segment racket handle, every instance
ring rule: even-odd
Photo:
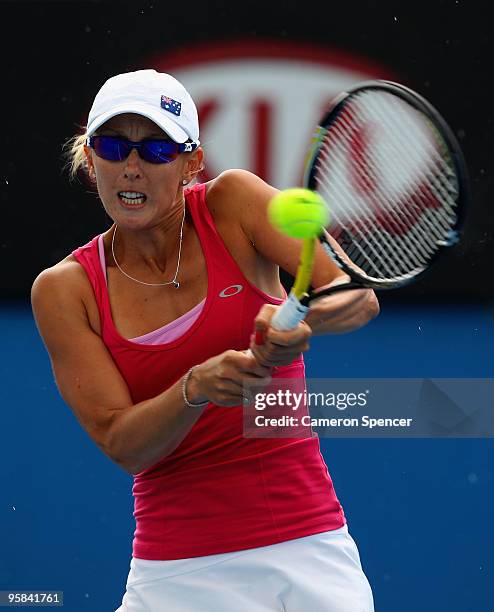
[[[294,294],[292,292],[285,301],[272,317],[270,323],[273,328],[280,331],[284,331],[292,329],[296,327],[298,323],[304,319],[309,309],[309,306],[304,306]],[[249,357],[253,355],[251,350],[247,349],[246,353]]]
[[[271,320],[272,327],[278,330],[283,331],[292,329],[296,327],[300,321],[304,319],[310,307],[303,305],[297,297],[292,292],[288,297],[274,315]]]

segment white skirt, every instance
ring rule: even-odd
[[[372,591],[361,566],[358,549],[346,526],[339,529],[263,547],[188,559],[161,561],[132,558],[124,597],[121,605],[116,612],[332,612],[374,612]]]

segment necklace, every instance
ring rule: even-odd
[[[116,224],[112,239],[111,245],[112,255],[116,265],[120,272],[130,279],[138,283],[149,286],[164,286],[168,285],[173,284],[175,289],[179,289],[180,284],[177,279],[180,263],[182,245],[183,235],[183,229],[185,217],[185,204],[184,208],[179,237],[179,245],[178,254],[177,265],[174,276],[172,280],[164,283],[150,283],[141,281],[131,276],[124,271],[121,267],[116,259],[114,251],[114,244],[117,228]]]

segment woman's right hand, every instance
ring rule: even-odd
[[[220,406],[238,406],[250,399],[246,395],[245,383],[250,383],[264,387],[271,382],[271,368],[259,364],[253,356],[245,351],[228,350],[223,353],[211,358],[194,368],[187,382],[186,394],[188,399],[191,403],[199,403],[209,401]]]

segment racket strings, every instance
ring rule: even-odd
[[[456,176],[451,167],[452,163],[443,140],[430,122],[417,121],[418,113],[409,107],[406,102],[398,99],[392,98],[394,104],[401,105],[401,112],[394,118],[399,120],[390,125],[399,145],[403,150],[406,159],[413,160],[422,146],[427,157],[426,171],[424,175],[424,189],[421,190],[418,181],[416,194],[420,199],[419,210],[426,206],[431,204],[431,199],[423,200],[424,193],[431,189],[437,203],[436,209],[439,217],[444,218],[445,228],[449,228],[452,222],[451,217],[446,217],[446,210],[449,206],[452,212],[458,193],[458,187]],[[388,116],[384,114],[375,95],[367,95],[367,101],[362,101],[368,105],[371,112],[384,126]],[[392,166],[394,160],[389,157],[385,160]],[[404,207],[396,209],[405,213],[409,210]],[[414,137],[417,133],[421,135],[418,139]]]
[[[456,220],[456,202],[458,194],[458,185],[447,148],[432,124],[405,102],[393,95],[372,91],[351,99],[328,129],[319,152],[315,174],[317,189],[330,204],[332,212],[332,232],[349,259],[368,276],[385,279],[415,273],[423,269],[442,243],[447,240],[452,226]]]
[[[353,233],[358,235],[359,242],[355,236],[353,244],[355,248],[360,252],[364,259],[368,260],[363,249],[369,249],[375,258],[376,255],[374,247],[382,254],[376,258],[378,261],[372,261],[374,272],[380,273],[385,277],[396,275],[401,273],[400,269],[394,266],[392,270],[386,265],[387,263],[394,264],[394,259],[389,255],[395,253],[395,248],[390,241],[386,240],[386,234],[382,234],[380,242],[373,240],[381,230],[382,222],[378,224],[373,222],[374,220],[368,208],[368,202],[363,205],[357,198],[354,202],[354,206],[360,214],[359,221],[354,221],[352,227],[345,223],[345,215],[338,215],[337,207],[333,207],[333,217],[339,225],[344,226],[347,232],[351,229]],[[329,183],[329,175],[339,187],[341,192],[345,189],[346,185],[343,179],[342,175],[331,174],[330,169],[330,163],[326,166],[322,162],[319,169]],[[325,143],[327,156],[330,156],[335,151],[329,143]],[[423,261],[415,259],[415,265],[421,266]],[[324,183],[320,179],[319,183],[324,191]],[[377,208],[379,211],[381,205],[378,198],[377,203]],[[349,257],[355,257],[354,252],[348,252]],[[377,265],[379,263],[383,265],[385,269],[379,269]],[[399,235],[396,231],[397,237],[397,241],[401,242]],[[348,157],[348,151],[344,151],[345,157]],[[328,201],[334,202],[332,197]],[[340,127],[335,127],[337,132]],[[374,202],[374,208],[376,208],[376,202]],[[391,248],[385,249],[386,245]],[[322,155],[321,161],[325,159]],[[371,238],[370,242],[366,236]]]
[[[421,161],[423,167],[429,170],[422,175],[422,182],[417,174],[417,178],[405,186],[405,191],[398,201],[394,201],[392,210],[395,214],[387,219],[392,229],[397,234],[411,231],[413,237],[414,229],[423,229],[417,223],[418,215],[428,209],[435,208],[439,218],[444,216],[443,206],[449,193],[442,189],[438,189],[433,202],[431,195],[431,187],[446,174],[454,178],[450,167],[438,153],[438,149],[432,145],[430,136],[418,140],[414,138],[418,126],[410,121],[413,115],[410,108],[401,100],[393,98],[394,105],[399,104],[404,112],[383,114],[383,109],[376,103],[376,95],[367,95],[365,110],[381,125],[389,124],[386,129],[391,132],[396,140],[393,147],[383,147],[380,153],[386,168],[393,168],[398,172],[396,152],[401,151],[407,167],[414,161],[413,156],[417,157],[417,149],[424,146],[427,164]],[[376,200],[374,209],[389,213],[389,195],[384,190],[385,182],[374,179]],[[429,222],[428,216],[424,215],[424,220],[439,240],[443,235],[437,226]],[[360,115],[354,119],[360,124],[365,124],[366,116],[360,108],[352,109],[353,116],[358,109]],[[372,159],[366,161],[369,172],[378,175],[379,169],[372,165]],[[450,229],[451,219],[445,220],[444,229]],[[402,137],[405,132],[408,138]],[[362,167],[356,170],[362,171]]]
[[[372,269],[372,275],[385,278],[402,275],[403,271],[397,263],[396,254],[396,247],[378,225],[374,221],[368,210],[356,200],[354,211],[361,213],[360,219],[365,221],[347,224],[345,216],[337,207],[332,207],[332,216],[337,228],[344,228],[347,237],[346,244],[342,245],[351,261],[359,267],[366,269],[362,264],[367,263]],[[331,175],[328,168],[322,163],[318,165],[319,172],[322,176],[318,176],[319,190],[323,195],[330,175],[336,186],[343,190],[345,185],[342,179],[336,175]],[[426,260],[425,256],[421,258],[417,257],[417,253],[413,252],[415,267],[421,267]],[[397,234],[396,241],[402,243],[401,238]],[[335,202],[330,197],[326,196],[328,201]],[[381,240],[376,239],[381,232]],[[409,267],[405,266],[405,273]]]
[[[334,234],[337,239],[340,233],[339,229],[344,230],[346,240],[341,244],[350,259],[360,268],[366,262],[372,269],[374,275],[388,277],[401,274],[401,270],[396,264],[391,243],[386,238],[386,234],[382,236],[382,240],[377,240],[377,233],[382,230],[374,223],[367,210],[357,202],[356,207],[357,211],[362,213],[361,219],[365,219],[365,223],[354,222],[350,225],[346,222],[346,218],[335,206],[332,210],[332,216],[336,226]],[[323,178],[329,180],[329,173],[322,163],[319,167],[319,171]],[[319,192],[324,193],[325,184],[319,177]],[[333,175],[333,180],[340,183],[340,187],[344,189],[344,183]],[[421,261],[415,261],[416,265],[421,265]],[[327,201],[332,201],[327,195]],[[357,253],[360,257],[357,260]]]
[[[416,180],[410,183],[405,194],[406,199],[413,197],[412,202],[422,211],[426,212],[432,210],[436,212],[438,225],[433,227],[438,230],[437,234],[440,235],[440,230],[448,231],[455,218],[453,211],[458,193],[458,187],[455,174],[452,169],[452,163],[443,140],[430,122],[424,122],[419,116],[418,112],[408,107],[404,101],[392,99],[401,105],[402,111],[399,115],[399,119],[404,128],[400,129],[400,125],[393,125],[395,135],[398,141],[398,146],[403,148],[405,163],[416,163],[417,176]],[[405,206],[395,209],[406,213],[411,209]],[[389,155],[385,162],[393,167],[393,160]],[[375,113],[379,110],[374,98]],[[383,122],[385,117],[380,118]]]
[[[332,172],[331,166],[335,156],[341,153],[333,140],[337,141],[339,136],[344,134],[346,129],[350,129],[350,125],[344,117],[342,122],[335,125],[333,130],[324,142],[320,151],[317,167],[318,171],[316,176],[320,191],[331,204],[332,216],[337,228],[343,228],[347,237],[346,245],[342,245],[351,261],[359,267],[365,269],[365,263],[372,268],[373,275],[387,277],[399,275],[401,271],[394,260],[390,255],[392,249],[385,249],[385,245],[375,240],[369,240],[368,236],[374,236],[380,229],[374,222],[367,209],[356,199],[355,204],[359,217],[351,225],[347,223],[344,208],[341,203],[352,196],[348,191],[348,185],[342,173]],[[335,188],[344,197],[334,198],[330,193],[328,196],[326,187],[331,184],[331,178]],[[361,223],[359,219],[365,219],[367,223]],[[348,151],[344,151],[344,155],[348,158]],[[346,141],[342,137],[341,142]],[[356,250],[359,256],[357,259]]]

